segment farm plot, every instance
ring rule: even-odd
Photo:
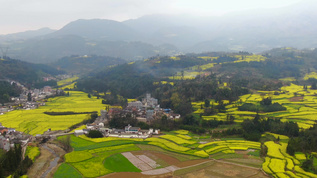
[[[34,161],[40,154],[40,152],[39,147],[28,146],[26,150],[25,156],[28,156],[34,163]]]
[[[72,83],[76,80],[80,78],[77,76],[73,76],[73,77],[58,81],[57,84],[58,86],[62,86]]]
[[[292,156],[286,153],[287,143],[284,142],[276,143],[272,141],[269,141],[264,143],[268,147],[268,151],[266,159],[265,157],[265,162],[263,163],[262,168],[265,172],[275,177],[317,177],[317,175],[307,172],[306,172],[298,166],[300,162],[298,158],[302,159],[306,159],[303,155],[302,153],[297,153],[297,157]],[[284,139],[288,138],[285,136],[276,134],[272,134],[276,137],[279,137]]]
[[[185,161],[183,166],[185,165],[189,166],[195,163],[188,160],[206,158],[210,155],[218,153],[219,150],[213,147],[215,143],[220,148],[224,148],[221,153],[225,155],[235,155],[233,150],[244,150],[247,148],[259,148],[259,143],[240,140],[235,140],[219,141],[200,145],[191,137],[189,132],[185,130],[179,130],[158,138],[153,137],[145,139],[139,139],[117,138],[112,137],[95,139],[88,138],[85,136],[71,136],[71,145],[74,149],[74,151],[65,155],[65,160],[68,165],[77,170],[85,177],[96,177],[105,175],[114,172],[137,172],[150,170],[154,170],[156,171],[147,173],[153,175],[158,173],[155,172],[168,172],[177,167],[170,167],[171,165],[160,159],[155,158],[160,162],[159,164],[153,157],[153,155],[161,153],[174,157],[179,160]],[[150,154],[152,158],[145,154],[137,154],[135,155],[132,153],[140,151],[140,148],[148,148],[152,151],[156,150],[157,153]],[[181,166],[183,162],[176,161],[173,165],[177,166]],[[118,164],[126,166],[119,169]],[[121,157],[119,153],[123,153]],[[64,169],[62,166],[60,169]],[[162,168],[162,170],[156,170]],[[134,167],[131,163],[135,165]]]
[[[0,116],[0,122],[7,127],[11,127],[16,128],[16,130],[31,134],[31,135],[42,134],[50,128],[53,130],[65,130],[69,128],[69,127],[82,121],[88,117],[86,114],[76,114],[76,113],[80,112],[100,112],[100,110],[105,108],[105,104],[104,106],[99,99],[93,98],[88,98],[86,93],[74,91],[70,91],[70,96],[62,96],[49,99],[45,106],[41,106],[37,109],[31,110],[18,110],[12,111]],[[49,115],[44,113],[47,112],[71,112],[75,113],[75,114],[71,115]]]
[[[126,153],[121,153],[124,157],[128,159],[134,166],[143,171],[151,170],[152,168],[151,166],[142,160],[135,156],[133,154],[129,152],[124,152]]]

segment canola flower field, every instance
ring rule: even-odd
[[[283,139],[278,143],[276,143],[272,141],[265,142],[265,144],[268,148],[268,153],[266,158],[265,156],[265,161],[262,165],[262,169],[267,173],[275,177],[281,178],[294,177],[294,178],[301,177],[317,177],[317,175],[309,172],[304,171],[301,167],[300,169],[300,164],[306,159],[305,155],[302,153],[298,153],[294,155],[296,156],[290,156],[286,151],[288,140],[287,136],[280,135],[276,134],[266,133],[272,135],[276,138],[279,137]]]
[[[201,56],[197,58],[207,61],[211,62],[203,65],[199,65],[188,68],[182,73],[183,72],[179,72],[174,76],[170,76],[169,79],[172,80],[190,80],[194,79],[199,75],[207,75],[206,70],[215,67],[216,65],[223,64],[216,61],[220,57]],[[255,55],[236,55],[230,56],[235,58],[238,59],[232,62],[223,62],[226,63],[231,63],[246,62],[259,61],[257,62],[264,61],[267,59],[263,56],[261,55],[257,55],[253,54]],[[171,59],[176,60],[181,60],[177,57],[171,57]]]
[[[73,77],[58,81],[57,84],[58,86],[62,86],[72,83],[76,80],[80,78],[77,76],[73,76]]]
[[[203,116],[203,118],[207,120],[214,119],[226,121],[228,114],[235,116],[236,119],[235,122],[242,122],[246,119],[253,119],[257,112],[243,111],[239,111],[238,107],[245,103],[249,103],[258,104],[264,98],[270,97],[273,103],[277,102],[288,109],[285,111],[272,112],[262,113],[258,113],[263,116],[281,118],[281,121],[292,121],[297,122],[300,128],[306,129],[310,127],[316,123],[317,107],[317,90],[306,89],[306,91],[303,86],[296,85],[292,83],[290,86],[286,86],[282,87],[279,91],[257,91],[252,94],[243,95],[236,101],[231,103],[226,106],[226,113],[220,113],[216,115],[208,116]],[[204,108],[200,109],[204,106],[204,102],[193,102],[192,106],[194,110],[194,114],[204,113]],[[213,99],[209,102],[215,106],[218,105]],[[228,103],[228,101],[224,101],[224,103]]]
[[[39,108],[32,110],[16,110],[12,111],[0,116],[0,121],[4,126],[12,128],[32,135],[41,134],[49,129],[54,130],[66,130],[71,126],[80,122],[87,118],[87,114],[61,115],[48,115],[43,112],[69,112],[67,111],[76,112],[94,112],[92,111],[100,112],[101,109],[105,109],[105,105],[101,103],[101,100],[94,97],[88,98],[86,93],[77,91],[70,91],[70,96],[61,96],[53,98],[48,99],[45,106],[40,106]]]

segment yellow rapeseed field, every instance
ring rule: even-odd
[[[42,134],[50,128],[52,130],[65,130],[72,125],[76,124],[82,121],[88,117],[86,114],[68,115],[57,115],[55,116],[44,114],[44,112],[65,112],[69,111],[76,112],[91,112],[95,111],[100,112],[100,110],[105,108],[105,105],[102,104],[100,99],[92,98],[88,98],[86,93],[81,92],[77,91],[70,91],[70,96],[62,96],[54,98],[49,99],[45,106],[41,106],[37,109],[31,110],[16,110],[12,111],[0,116],[0,121],[4,126],[14,128],[19,131],[31,134],[31,135]]]

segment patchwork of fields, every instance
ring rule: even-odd
[[[281,87],[280,91],[258,91],[254,93],[241,96],[239,100],[230,104],[226,105],[226,113],[220,113],[216,115],[210,116],[203,116],[203,118],[208,120],[213,119],[221,120],[225,121],[228,113],[236,117],[235,122],[243,122],[244,118],[245,119],[255,118],[256,112],[244,111],[239,111],[237,108],[245,103],[249,103],[258,104],[264,98],[270,97],[273,103],[277,102],[288,109],[285,111],[272,112],[262,113],[258,113],[261,115],[271,117],[269,116],[280,118],[284,121],[293,121],[298,123],[299,127],[306,129],[312,126],[316,122],[317,108],[317,95],[316,97],[317,90],[306,89],[306,91],[303,86],[292,84],[289,86]],[[204,102],[196,102],[191,104],[196,112],[193,113],[199,114],[205,112],[200,106],[204,106]],[[218,104],[213,101],[210,102],[215,106]]]
[[[217,62],[217,59],[219,59],[219,57],[201,56],[202,57],[197,57],[205,61],[211,62],[203,65],[199,65],[188,68],[182,72],[178,72],[176,75],[172,76],[169,77],[170,80],[188,80],[195,79],[196,76],[201,75],[208,75],[208,73],[206,73],[206,70],[212,68],[217,65],[219,64],[223,64],[221,62]],[[226,63],[230,63],[249,62],[256,61],[258,62],[267,60],[265,59],[267,58],[261,55],[235,55],[233,56],[229,56],[236,58],[236,60],[232,62],[223,62]],[[171,59],[175,60],[179,60],[179,58],[177,57],[171,57]]]
[[[80,137],[71,136],[71,144],[74,149],[74,151],[65,155],[65,163],[61,164],[53,177],[59,177],[64,174],[67,176],[84,177],[98,177],[112,173],[129,172],[134,172],[140,175],[141,170],[136,167],[126,158],[120,153],[127,152],[132,156],[140,157],[140,155],[156,162],[160,166],[152,168],[155,170],[171,166],[181,167],[174,173],[183,174],[206,168],[210,171],[216,171],[206,167],[219,164],[216,162],[207,162],[203,163],[203,159],[210,158],[213,160],[224,160],[229,163],[243,165],[250,168],[254,167],[254,172],[250,175],[258,175],[257,171],[260,167],[268,174],[275,177],[317,177],[317,175],[307,172],[300,168],[300,164],[307,158],[302,153],[298,153],[294,156],[290,156],[286,152],[288,137],[282,135],[267,133],[262,136],[270,135],[276,138],[280,137],[280,142],[276,143],[272,141],[268,141],[264,143],[268,148],[268,153],[264,163],[259,156],[259,152],[261,147],[261,143],[243,140],[239,139],[215,140],[210,139],[207,143],[200,143],[198,135],[194,135],[185,130],[181,130],[167,133],[159,137],[153,137],[145,139],[106,138],[92,139],[85,136],[78,136]],[[185,166],[191,166],[187,169],[181,169]],[[263,177],[263,175],[258,176]]]
[[[145,139],[130,139],[109,137],[107,138],[92,139],[85,136],[71,137],[71,144],[74,149],[74,151],[65,155],[65,163],[62,164],[55,174],[56,178],[61,172],[65,172],[65,168],[70,169],[69,172],[73,172],[76,171],[85,177],[96,177],[108,174],[114,172],[140,172],[140,170],[134,167],[128,160],[121,156],[120,156],[122,152],[130,152],[134,153],[139,152],[149,151],[168,156],[179,161],[180,166],[182,162],[186,161],[203,159],[215,155],[214,159],[220,159],[225,157],[232,158],[237,158],[242,156],[234,152],[237,150],[246,150],[251,149],[254,151],[260,149],[260,143],[240,140],[215,141],[201,145],[198,140],[199,136],[190,135],[189,131],[181,130],[180,131],[170,132],[159,137],[153,137]],[[165,160],[154,160],[162,166],[156,168],[159,169],[165,167],[174,166],[170,164],[163,161]],[[119,165],[128,165],[118,169]],[[152,159],[158,159],[156,156]],[[118,166],[112,165],[117,163]]]

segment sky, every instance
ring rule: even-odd
[[[108,19],[120,21],[137,18],[145,15],[158,14],[187,14],[201,16],[219,16],[231,12],[263,8],[279,8],[297,3],[304,0],[0,0],[0,34],[6,34],[19,32],[29,30],[34,30],[46,27],[53,29],[59,29],[68,23],[80,19]]]

